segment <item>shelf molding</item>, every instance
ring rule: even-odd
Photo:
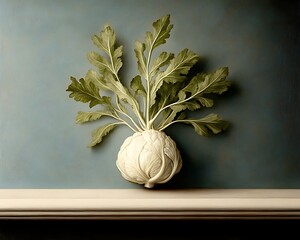
[[[131,220],[144,219],[148,220],[177,219],[291,219],[300,219],[300,189],[189,189],[153,190],[145,189],[0,189],[0,219],[91,219],[114,220]]]

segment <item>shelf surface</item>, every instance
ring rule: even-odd
[[[296,189],[224,189],[220,190],[194,189],[182,190],[184,189],[160,190],[136,189],[0,189],[0,219],[112,219],[216,219],[300,219],[300,190]]]

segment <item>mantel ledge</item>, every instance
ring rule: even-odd
[[[114,220],[147,219],[258,219],[300,219],[300,189],[198,189],[174,189],[166,190],[132,189],[0,189],[0,219],[101,219]]]

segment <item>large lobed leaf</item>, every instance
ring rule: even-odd
[[[151,67],[150,73],[149,74],[149,78],[152,79],[158,72],[161,68],[170,63],[170,61],[174,58],[174,54],[172,53],[162,52],[154,61]]]
[[[142,76],[138,75],[136,76],[135,76],[132,80],[130,84],[131,89],[133,90],[134,94],[135,97],[139,96],[139,95],[145,98],[146,96],[146,91],[144,87],[142,82],[141,77]]]
[[[111,55],[111,54],[114,50],[114,46],[116,42],[116,36],[111,26],[107,25],[105,25],[103,29],[100,33],[99,35],[94,35],[92,38],[93,43],[100,49],[104,51],[107,55]]]
[[[214,103],[213,100],[206,96],[207,94],[212,93],[216,93],[221,94],[229,88],[230,82],[226,78],[228,74],[228,68],[224,67],[225,68],[220,68],[215,71],[211,73],[200,73],[193,77],[189,83],[183,88],[177,92],[178,100],[174,101],[170,104],[164,107],[164,111],[163,117],[159,125],[159,129],[163,129],[167,126],[173,121],[176,121],[176,117],[179,112],[186,110],[193,111],[198,109],[202,107],[212,107]],[[196,124],[194,121],[192,124]]]
[[[92,111],[87,112],[79,111],[76,117],[76,123],[80,123],[80,124],[92,121],[95,121],[100,119],[104,116],[113,116],[114,112],[107,110],[101,110],[103,111],[98,111],[90,112]]]
[[[181,122],[192,125],[197,133],[202,136],[208,136],[212,134],[217,134],[224,130],[228,128],[229,125],[227,121],[222,120],[217,114],[209,114],[209,115],[203,118],[197,120],[193,119],[189,119],[181,120]]]
[[[113,123],[107,124],[96,129],[92,132],[92,140],[90,144],[87,146],[92,147],[102,142],[103,138],[115,128],[120,123],[116,122],[118,123]]]
[[[226,78],[228,75],[228,67],[222,67],[211,73],[200,73],[193,77],[189,84],[181,91],[186,92],[190,92],[192,96],[193,95],[212,93],[214,93],[221,94],[227,90],[230,85],[230,83]]]
[[[155,103],[157,92],[160,88],[162,86],[163,82],[172,83],[176,83],[176,82],[185,80],[188,72],[195,63],[199,60],[199,56],[191,51],[187,49],[183,49],[174,59],[171,60],[169,65],[166,70],[160,73],[156,76],[155,81],[151,84],[150,101],[150,105],[151,107]]]
[[[71,92],[69,95],[70,98],[74,98],[74,100],[79,101],[85,103],[89,102],[89,107],[91,108],[96,105],[98,104],[102,104],[105,100],[100,96],[98,87],[92,82],[87,82],[82,78],[78,81],[73,77],[69,78],[72,82],[68,87],[66,91],[70,91]]]
[[[166,43],[166,39],[170,37],[170,32],[173,26],[170,22],[170,15],[166,15],[156,21],[152,24],[153,28],[153,32],[146,32],[145,43],[137,41],[135,43],[135,49],[134,49],[137,60],[138,65],[138,69],[142,77],[147,81],[151,81],[152,77],[157,73],[160,68],[168,63],[174,56],[173,54],[162,52],[159,56],[154,62],[150,70],[150,61],[152,54],[153,50],[157,47],[165,43]],[[147,52],[147,59],[145,56],[145,49]]]
[[[146,48],[145,44],[138,41],[136,41],[135,44],[135,49],[134,49],[137,60],[138,69],[140,74],[145,78],[143,79],[147,79],[147,65],[146,67],[147,61],[145,55],[144,56],[145,48]]]
[[[201,73],[192,78],[188,85],[178,92],[177,94],[179,97],[178,101],[171,104],[170,108],[174,111],[173,116],[177,113],[186,109],[193,111],[198,109],[202,107],[212,107],[214,103],[213,100],[206,96],[206,94],[211,93],[216,93],[221,94],[229,88],[230,82],[226,78],[228,74],[228,68],[224,67],[217,70],[209,74]]]
[[[170,37],[170,32],[174,25],[170,24],[170,16],[169,14],[162,17],[153,23],[153,33],[149,32],[146,32],[146,36],[145,41],[146,47],[148,51],[149,52],[150,52],[155,48],[162,44],[166,43],[166,39]]]

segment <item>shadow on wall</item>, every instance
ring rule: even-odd
[[[209,165],[210,163],[217,161],[210,156],[202,152],[198,149],[195,149],[196,154],[190,151],[186,151],[178,145],[178,148],[181,154],[183,160],[183,164],[182,168],[169,182],[162,184],[156,185],[154,189],[180,189],[195,188],[204,187],[205,183],[205,178],[209,171]],[[236,80],[229,77],[228,75],[227,79],[231,81],[231,85],[227,91],[219,95],[215,94],[210,94],[209,97],[215,101],[214,106],[218,105],[220,101],[221,102],[225,102],[229,99],[239,97],[241,90]],[[188,77],[191,78],[198,73],[204,72],[208,72],[208,60],[203,58],[199,62],[195,64],[189,72]],[[229,122],[229,126],[227,130],[220,133],[211,137],[215,138],[222,138],[225,140],[229,135],[231,130],[234,126],[234,122]],[[166,129],[167,134],[172,136],[172,132],[177,130],[172,125],[170,129]],[[197,118],[197,110],[193,112],[191,117]],[[206,108],[200,110],[202,113],[208,111]],[[179,138],[177,141],[174,137],[175,142],[178,142]]]

